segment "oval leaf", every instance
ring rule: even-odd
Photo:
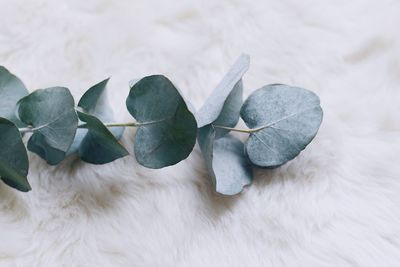
[[[114,115],[107,99],[106,89],[108,84],[109,78],[102,81],[88,89],[81,98],[78,104],[78,107],[82,108],[83,112],[87,114],[92,115],[96,117],[101,121],[105,123],[114,121]],[[75,153],[79,151],[82,142],[86,137],[86,142],[88,142],[91,135],[87,137],[87,129],[82,128],[78,128],[78,129],[73,142],[70,148],[67,153],[67,157],[68,156]],[[124,127],[115,127],[108,129],[118,140],[122,137],[124,131]],[[93,161],[98,161],[95,158],[91,159],[89,154],[87,154],[84,161],[91,163]],[[97,141],[95,140],[90,140],[91,144]],[[104,150],[102,154],[107,153]],[[101,144],[98,145],[101,147]]]
[[[4,67],[0,66],[0,117],[2,117],[10,120],[14,123],[19,126],[23,126],[22,122],[17,118],[16,113],[16,108],[17,110],[16,104],[20,99],[28,94],[28,91],[25,86],[19,78],[12,74]]]
[[[231,68],[218,85],[202,107],[196,114],[196,118],[198,121],[198,126],[199,128],[212,123],[216,121],[218,117],[220,117],[223,109],[225,108],[228,112],[223,114],[223,120],[227,123],[226,127],[233,127],[237,124],[239,117],[239,113],[240,107],[239,108],[234,105],[230,108],[226,108],[227,104],[226,102],[230,95],[239,93],[235,91],[240,91],[240,98],[242,93],[242,83],[241,81],[242,77],[249,67],[250,59],[248,55],[242,54]],[[238,102],[230,102],[233,104]],[[234,96],[233,100],[237,99]],[[241,106],[241,98],[240,100],[240,104]]]
[[[244,152],[244,145],[241,141],[229,134],[217,139],[216,138],[216,133],[212,127],[213,126],[206,126],[199,129],[199,144],[206,162],[206,164],[217,192],[224,195],[234,195],[240,193],[243,189],[244,186],[249,185],[252,181],[252,171],[251,166]]]
[[[177,89],[167,77],[160,75],[152,75],[144,78],[135,83],[131,89],[128,97],[126,103],[128,110],[135,119],[141,124],[136,133],[134,148],[136,158],[141,165],[150,168],[160,168],[173,165],[188,157],[195,145],[197,132],[197,125],[194,116],[189,110],[184,100]]]
[[[297,156],[312,140],[315,136],[322,121],[323,113],[318,96],[312,92],[305,89],[279,84],[263,86],[248,97],[241,110],[241,116],[249,128],[253,131],[246,143],[246,151],[252,163],[262,167],[275,167],[283,164]]]
[[[17,127],[10,121],[1,117],[0,120],[0,176],[3,181],[8,185],[12,187],[21,191],[26,192],[32,190],[28,182],[27,177],[29,165],[28,159],[27,152],[23,143],[22,138]]]
[[[54,88],[41,89],[34,92],[20,100],[18,110],[20,119],[26,124],[33,127],[34,132],[28,143],[28,149],[45,159],[49,164],[54,165],[59,163],[64,158],[74,139],[78,124],[78,118],[74,108],[74,100],[71,94],[67,88],[59,87],[52,87]]]
[[[111,162],[117,159],[125,156],[129,154],[127,150],[123,147],[109,130],[103,124],[100,120],[95,117],[91,115],[80,112],[78,112],[79,119],[85,123],[88,130],[88,132],[85,137],[84,137],[79,149],[79,154],[81,159],[89,163],[96,164],[103,164]]]

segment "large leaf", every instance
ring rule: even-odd
[[[128,110],[131,114],[141,125],[137,130],[134,145],[134,149],[136,158],[141,165],[151,168],[160,168],[173,165],[188,157],[195,145],[197,132],[197,126],[195,118],[188,108],[187,105],[177,89],[167,77],[160,75],[154,75],[143,78],[133,85],[128,96],[126,103]]]
[[[215,187],[216,192],[225,195],[234,195],[240,193],[244,187],[252,182],[252,168],[244,152],[244,144],[239,140],[229,134],[217,139],[215,130],[210,125],[200,128],[198,136],[199,144],[206,162],[206,165]]]
[[[27,152],[23,143],[22,138],[17,127],[10,121],[1,117],[0,119],[0,176],[3,181],[8,185],[14,188],[24,192],[31,190],[31,188],[28,182],[27,177],[29,165],[28,159]]]
[[[28,91],[25,86],[19,78],[12,74],[4,67],[0,66],[0,117],[8,119],[19,126],[24,126],[16,116],[16,104],[20,99],[28,94]]]
[[[322,121],[323,113],[318,96],[312,92],[305,89],[279,84],[275,84],[262,87],[251,94],[244,104],[241,110],[241,116],[249,128],[253,131],[246,143],[246,150],[251,162],[259,166],[266,167],[275,167],[281,165],[297,156],[312,140],[315,136]]]
[[[91,115],[80,112],[78,112],[79,119],[85,123],[88,130],[88,132],[84,138],[81,145],[79,149],[79,154],[81,159],[89,163],[96,164],[103,164],[111,162],[117,159],[125,156],[130,153],[123,147],[109,130],[103,124],[100,120],[95,117]]]
[[[241,81],[242,77],[249,67],[250,59],[248,55],[242,54],[237,60],[224,77],[199,111],[197,112],[196,117],[199,128],[212,123],[216,121],[218,117],[222,118],[228,128],[235,126],[239,118],[239,108],[237,108],[238,101],[234,102],[234,101],[239,98],[233,97],[233,101],[229,101],[232,107],[227,107],[226,99],[227,101],[229,94],[238,94],[242,95],[242,83]],[[224,108],[226,112],[222,114]]]
[[[19,117],[24,123],[33,127],[34,132],[28,143],[28,149],[40,156],[52,165],[58,164],[64,158],[74,139],[78,124],[78,118],[74,106],[74,100],[71,94],[67,88],[59,87],[41,89],[36,91],[25,97],[19,101]]]
[[[114,115],[110,106],[107,98],[106,89],[109,79],[106,79],[88,89],[81,98],[77,106],[80,107],[84,113],[92,115],[96,117],[100,120],[105,123],[114,121]],[[67,156],[75,153],[79,151],[81,146],[88,147],[89,144],[94,145],[96,141],[91,139],[93,135],[87,135],[87,129],[82,128],[78,128],[74,141],[71,146],[67,153]],[[124,127],[113,127],[108,130],[119,140],[122,136],[124,131]],[[86,154],[82,160],[91,163],[95,162],[99,162],[94,154]],[[108,151],[104,151],[100,154],[104,154]],[[103,158],[104,164],[109,162],[104,162],[105,158]],[[98,144],[100,149],[102,145]],[[110,161],[111,159],[114,157],[110,157]],[[81,143],[83,142],[88,144]]]

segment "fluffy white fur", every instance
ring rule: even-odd
[[[255,182],[241,194],[232,198],[217,196],[212,190],[198,146],[188,159],[175,166],[160,170],[152,170],[140,167],[132,156],[103,166],[93,166],[72,158],[57,167],[50,167],[35,155],[30,154],[31,163],[29,177],[33,190],[25,195],[0,184],[0,266],[400,266],[400,2],[392,0],[280,1],[245,1],[233,0],[173,1],[85,0],[45,1],[1,0],[0,17],[0,63],[22,79],[30,90],[58,85],[68,86],[77,99],[90,86],[112,75],[108,93],[119,121],[128,121],[130,117],[125,108],[129,80],[155,73],[163,73],[177,84],[187,99],[198,109],[233,61],[242,51],[252,56],[251,68],[245,77],[245,95],[265,84],[278,82],[301,86],[318,92],[326,115],[317,138],[298,158],[275,170],[255,170]],[[132,151],[133,128],[124,134],[123,143]]]

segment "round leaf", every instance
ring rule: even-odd
[[[14,75],[9,72],[6,68],[0,66],[0,117],[8,119],[19,126],[24,126],[17,117],[16,114],[16,104],[20,99],[28,94],[28,91],[24,85],[21,80]]]
[[[41,89],[36,91],[25,97],[19,101],[19,117],[24,123],[33,127],[34,132],[28,143],[28,149],[45,159],[48,163],[53,165],[58,163],[64,158],[66,153],[73,142],[78,124],[78,118],[74,108],[74,100],[71,94],[67,88],[59,87]]]
[[[315,136],[322,121],[323,114],[318,96],[312,92],[305,89],[279,84],[275,84],[262,87],[249,96],[243,105],[241,111],[241,116],[249,128],[253,130],[249,138],[246,143],[246,151],[252,163],[262,167],[275,167],[283,164],[297,156],[312,140]]]
[[[31,190],[31,188],[28,182],[27,177],[29,165],[28,159],[27,152],[23,143],[22,138],[17,127],[10,121],[1,117],[0,119],[0,176],[3,181],[8,185],[14,188],[24,192]]]
[[[184,100],[175,86],[165,76],[159,75],[154,75],[143,78],[133,85],[128,96],[126,103],[128,110],[135,119],[141,124],[136,133],[134,148],[136,158],[141,165],[150,168],[160,168],[173,165],[188,157],[195,145],[197,132],[197,125],[194,116],[189,110]]]
[[[127,150],[123,147],[109,130],[103,124],[100,120],[95,117],[91,115],[80,112],[78,112],[79,119],[84,122],[86,122],[86,126],[89,131],[83,139],[79,149],[80,158],[86,162],[94,164],[103,164],[111,162],[117,159],[125,156],[129,154]]]
[[[252,171],[251,166],[244,152],[244,145],[241,141],[229,134],[217,139],[216,138],[216,133],[212,126],[206,126],[199,129],[199,144],[206,162],[206,164],[217,192],[224,195],[234,195],[240,193],[243,189],[243,187],[251,183],[252,179]]]

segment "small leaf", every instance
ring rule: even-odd
[[[184,100],[177,89],[167,77],[160,75],[154,75],[143,78],[134,84],[127,99],[126,103],[128,110],[135,119],[141,124],[136,133],[134,148],[136,158],[141,165],[150,168],[160,168],[173,165],[188,157],[196,143],[197,125],[194,116],[189,110]]]
[[[107,112],[105,108],[103,107],[108,104],[104,93],[109,80],[109,78],[102,81],[88,89],[81,98],[78,104],[78,106],[82,108],[86,113],[91,114],[97,117],[100,117]]]
[[[108,78],[93,86],[86,91],[79,101],[78,106],[82,109],[84,113],[95,116],[103,122],[106,123],[114,121],[114,115],[107,99],[106,89],[108,84],[109,78]],[[71,146],[67,153],[67,156],[78,152],[82,142],[85,137],[87,133],[87,129],[82,128],[78,128],[74,141]],[[115,127],[108,130],[119,140],[122,136],[124,131],[124,127]]]
[[[251,94],[242,107],[241,112],[241,116],[249,128],[255,131],[250,136],[246,143],[246,151],[252,163],[262,167],[276,167],[283,164],[297,156],[312,140],[315,136],[322,121],[323,113],[318,96],[312,92],[305,89],[279,84],[275,84],[262,87]]]
[[[213,126],[206,126],[199,129],[199,145],[202,151],[208,169],[215,187],[216,192],[225,195],[234,195],[240,193],[244,187],[252,182],[252,169],[244,152],[244,145],[241,141],[229,134],[217,139],[215,138],[216,133],[212,127]]]
[[[78,124],[78,118],[74,108],[74,100],[71,94],[67,88],[59,87],[41,89],[36,91],[25,97],[19,101],[19,116],[22,121],[28,125],[30,125],[34,128],[34,132],[28,143],[28,149],[40,156],[52,165],[58,164],[64,158],[74,139]]]
[[[3,181],[8,185],[12,187],[21,191],[26,192],[31,190],[27,177],[29,165],[28,159],[27,152],[23,143],[22,138],[17,127],[10,121],[1,117],[0,120],[0,176]]]
[[[25,86],[19,78],[12,74],[4,67],[0,66],[0,117],[2,117],[10,120],[14,123],[19,126],[24,126],[21,121],[17,118],[16,113],[16,108],[17,110],[16,104],[20,99],[28,94],[28,91]]]
[[[127,150],[123,147],[108,129],[103,124],[100,120],[95,117],[91,115],[80,112],[78,112],[79,119],[84,122],[86,122],[88,132],[84,138],[80,146],[79,151],[80,158],[86,162],[94,164],[103,164],[111,162],[117,159],[125,156],[129,154]]]
[[[225,102],[230,94],[240,94],[240,103],[241,105],[242,83],[241,81],[242,77],[249,67],[250,59],[248,55],[241,55],[218,85],[202,107],[197,113],[196,116],[199,128],[212,123],[216,121],[218,117],[224,120],[227,127],[233,127],[238,123],[240,106],[238,109],[237,106],[238,102],[236,97],[233,97],[232,108],[226,107],[227,103]],[[226,113],[223,114],[223,119],[221,116],[222,111],[225,106]]]

